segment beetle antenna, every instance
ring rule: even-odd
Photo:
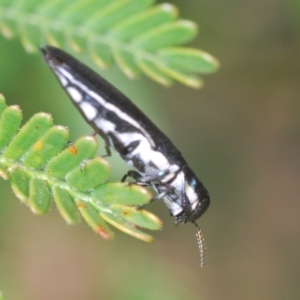
[[[200,254],[200,267],[203,267],[208,261],[208,256],[207,249],[203,234],[201,230],[196,222],[193,222],[194,226],[195,225],[197,232],[196,231],[196,236],[198,244],[198,246]]]

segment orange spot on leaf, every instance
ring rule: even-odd
[[[87,206],[82,202],[77,202],[77,207],[80,208],[86,208]]]
[[[124,216],[132,216],[132,211],[128,209],[123,209],[122,212]]]
[[[37,151],[41,150],[43,147],[43,143],[40,141],[39,141],[35,143],[33,147],[34,150]]]
[[[100,225],[97,229],[96,227],[96,233],[102,237],[102,238],[107,240],[111,238],[110,234],[102,227]]]
[[[74,145],[70,146],[69,149],[70,153],[75,155],[76,153],[77,155],[78,151]]]

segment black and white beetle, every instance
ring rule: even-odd
[[[89,68],[62,50],[51,46],[40,49],[47,63],[51,68],[63,87],[69,95],[74,104],[89,124],[93,127],[95,131],[103,137],[106,143],[106,151],[110,154],[109,146],[113,148],[128,164],[136,169],[130,171],[122,178],[123,182],[128,175],[133,178],[136,184],[147,186],[151,185],[158,193],[157,198],[162,198],[177,223],[193,222],[198,230],[197,235],[200,253],[204,250],[202,233],[195,222],[208,208],[210,201],[209,193],[188,165],[177,148],[149,119],[142,111],[117,89]]]

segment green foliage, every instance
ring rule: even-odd
[[[81,137],[73,144],[68,143],[69,132],[67,128],[53,125],[53,121],[51,115],[44,113],[39,113],[33,116],[23,127],[19,128],[22,120],[22,112],[18,106],[6,106],[4,97],[0,94],[0,176],[4,179],[9,179],[13,190],[17,197],[36,214],[46,214],[53,198],[61,215],[68,224],[76,224],[81,216],[97,234],[106,239],[111,239],[114,235],[106,222],[128,234],[147,242],[154,242],[153,237],[137,229],[144,228],[152,230],[161,229],[162,223],[156,216],[149,212],[138,208],[150,202],[152,196],[149,191],[139,186],[122,183],[105,183],[110,174],[110,165],[102,157],[94,157],[98,146],[97,140],[92,136]]]
[[[0,0],[0,31],[5,37],[11,38],[18,34],[23,45],[28,52],[36,52],[38,45],[46,43],[63,48],[67,46],[73,51],[77,53],[87,52],[98,66],[105,69],[115,61],[122,71],[130,78],[137,78],[141,72],[157,82],[166,86],[170,86],[174,79],[193,88],[198,88],[202,86],[202,80],[197,74],[213,73],[218,67],[218,61],[209,54],[197,49],[182,47],[181,45],[194,39],[197,33],[197,25],[191,21],[178,19],[178,9],[170,4],[164,4],[153,6],[153,0],[79,0],[72,1],[68,0],[45,1],[29,0]]]

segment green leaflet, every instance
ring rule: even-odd
[[[36,52],[36,45],[40,44],[40,33],[39,28],[38,28],[33,24],[26,22],[26,20],[20,20],[19,25],[18,23],[19,27],[21,42],[27,52],[32,53]]]
[[[26,173],[22,169],[17,166],[14,166],[9,169],[9,176],[11,183],[12,188],[15,194],[23,203],[28,204],[29,194],[29,179]]]
[[[22,114],[20,108],[17,106],[11,106],[9,107],[4,109],[3,110],[1,106],[1,114],[2,116],[0,122],[0,150],[1,150],[8,145],[12,138],[17,132],[21,123],[22,119]]]
[[[152,196],[149,191],[139,186],[132,184],[124,183],[118,182],[120,183],[109,183],[100,186],[91,192],[91,194],[95,199],[99,199],[102,203],[111,204],[115,204],[115,203],[132,206],[141,206],[146,204],[150,202]]]
[[[137,229],[134,224],[130,223],[123,219],[119,217],[112,214],[101,212],[100,214],[103,219],[107,222],[121,231],[134,237],[149,243],[155,242],[152,236]]]
[[[95,137],[90,136],[86,136],[81,138],[71,145],[66,149],[51,160],[47,165],[45,171],[49,176],[53,176],[62,179],[73,169],[79,166],[86,159],[91,158],[95,155],[98,145]]]
[[[177,67],[185,71],[190,72],[207,73],[211,73],[215,72],[219,65],[218,61],[209,54],[198,49],[178,47],[174,47],[172,48],[168,48],[162,49],[158,52],[159,56],[163,59],[166,64],[173,67]]]
[[[91,44],[90,54],[93,60],[96,64],[98,66],[103,69],[107,68],[108,67],[113,64],[114,60],[110,47],[104,43],[100,41],[96,41]]]
[[[131,207],[123,205],[117,204],[111,204],[110,207],[111,213],[116,216],[117,215],[121,217],[121,219],[133,224],[137,225],[142,228],[146,228],[152,230],[158,230],[162,228],[162,223],[156,216],[149,212],[143,209],[140,209],[136,207]]]
[[[190,21],[182,20],[178,20],[178,21],[162,25],[147,32],[140,35],[136,38],[134,42],[135,46],[144,50],[152,51],[171,46],[187,42],[191,40],[195,37],[197,30],[196,24]]]
[[[39,169],[46,165],[48,161],[60,152],[66,144],[68,140],[69,134],[68,129],[62,126],[54,126],[48,130],[45,135],[40,138],[26,154],[23,162],[25,166],[37,169]]]
[[[142,73],[159,83],[169,87],[175,80],[193,88],[198,88],[203,85],[202,80],[197,75],[216,71],[219,65],[218,61],[208,54],[197,49],[184,48],[184,44],[194,39],[197,33],[197,25],[189,20],[178,20],[178,11],[176,7],[167,3],[153,6],[154,0],[76,0],[72,2],[65,0],[42,1],[34,0],[0,0],[0,31],[7,39],[18,35],[27,52],[36,52],[42,40],[56,47],[67,47],[76,53],[87,53],[100,68],[107,68],[115,62],[129,78],[136,78]],[[179,52],[174,51],[169,48],[180,49]]]
[[[98,0],[97,2],[93,0],[84,0],[86,1],[76,0],[78,1],[73,1],[71,6],[65,6],[64,4],[64,7],[61,12],[61,17],[65,24],[66,23],[73,22],[77,22],[83,19],[83,18],[87,18],[96,10],[101,10],[108,4],[107,0]],[[59,2],[63,3],[62,1]]]
[[[105,221],[101,217],[96,209],[95,209],[88,203],[78,200],[76,200],[76,203],[79,210],[82,216],[91,228],[98,234],[103,238],[108,240],[113,238],[114,234],[113,233],[105,223]]]
[[[29,197],[28,202],[31,209],[35,214],[45,214],[48,210],[50,205],[51,197],[49,186],[47,181],[39,178],[33,178],[30,180],[29,187]]]
[[[86,20],[86,24],[85,25],[88,30],[94,29],[96,28],[99,32],[103,32],[110,28],[110,27],[118,22],[123,19],[131,16],[131,15],[142,11],[150,5],[152,4],[153,0],[125,0],[121,1],[106,2],[110,4],[96,12]]]
[[[52,125],[52,119],[51,115],[43,113],[38,113],[31,118],[21,129],[13,139],[12,141],[6,149],[3,154],[6,159],[18,160],[25,155],[28,150],[39,140],[41,136],[45,134],[47,130],[49,130]],[[9,125],[4,125],[6,129]]]
[[[73,200],[70,196],[68,192],[64,189],[57,186],[54,186],[52,190],[53,194],[54,200],[59,211],[62,216],[68,224],[75,224],[79,222],[79,216],[78,212],[77,207]]]
[[[192,74],[186,73],[179,71],[174,68],[171,67],[166,64],[160,63],[159,64],[158,62],[157,67],[161,72],[170,77],[182,83],[186,84],[186,85],[194,88],[198,88],[202,87],[203,83],[202,79],[197,76]]]
[[[161,229],[161,222],[156,216],[144,210],[139,210],[135,207],[149,203],[152,196],[147,190],[139,186],[120,183],[105,183],[110,175],[110,164],[101,157],[94,157],[98,144],[94,137],[88,136],[80,138],[72,145],[67,145],[69,133],[67,127],[52,125],[52,118],[49,114],[39,113],[33,116],[24,126],[19,129],[22,118],[22,112],[18,106],[6,106],[4,98],[0,93],[0,177],[10,180],[13,192],[24,203],[36,214],[46,214],[53,198],[59,212],[68,224],[78,224],[81,215],[94,231],[105,239],[111,239],[114,235],[106,222],[144,241],[152,242],[153,238],[148,234],[144,233],[137,229],[139,227],[154,230]]]
[[[122,51],[124,50],[117,48],[119,47],[115,47],[111,50],[113,50],[113,54],[116,61],[121,70],[130,78],[133,78],[138,77],[139,73],[139,69],[136,63],[135,59],[130,52],[126,51]]]
[[[112,27],[109,32],[112,37],[125,41],[132,39],[137,36],[138,36],[144,32],[146,32],[154,27],[167,23],[173,20],[177,17],[178,13],[176,7],[170,4],[165,3],[165,4],[158,5],[139,14],[123,21]]]
[[[139,66],[145,74],[153,80],[167,87],[171,86],[172,82],[172,78],[169,76],[168,76],[162,71],[160,69],[157,65],[156,63],[149,59],[145,59],[141,56],[142,57],[138,57],[137,62]]]
[[[83,165],[76,168],[71,172],[68,175],[66,179],[69,186],[73,187],[80,191],[84,191],[89,190],[104,183],[108,178],[110,174],[110,166],[107,161],[100,157],[96,157],[83,164]]]

